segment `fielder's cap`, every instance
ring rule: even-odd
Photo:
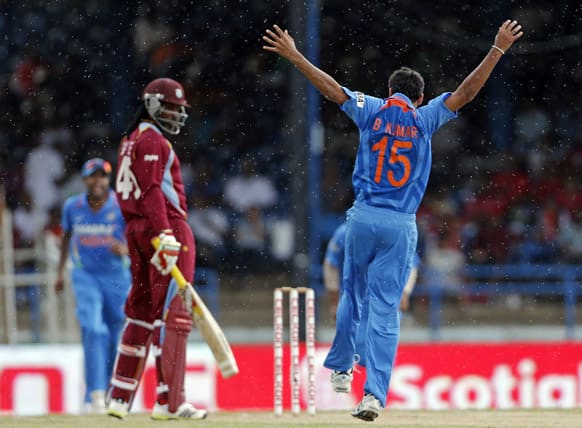
[[[87,177],[98,171],[102,171],[109,176],[112,170],[111,164],[107,161],[103,159],[99,158],[94,158],[85,162],[82,168],[81,173],[82,177]]]

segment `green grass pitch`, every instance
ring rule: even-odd
[[[162,422],[150,420],[148,414],[132,414],[122,421],[106,416],[89,416],[53,415],[33,417],[14,417],[4,416],[0,417],[0,426],[4,428],[74,428],[78,427],[99,428],[142,428],[166,426],[170,428],[190,427],[247,428],[328,427],[358,426],[377,427],[403,427],[414,428],[437,427],[445,428],[494,427],[519,428],[521,427],[568,428],[582,427],[582,409],[561,410],[552,409],[550,410],[535,409],[530,410],[497,410],[477,411],[469,410],[417,411],[385,410],[376,421],[369,423],[351,417],[348,412],[320,412],[313,416],[305,415],[293,416],[288,413],[278,418],[269,412],[221,412],[211,413],[205,421],[176,421]]]

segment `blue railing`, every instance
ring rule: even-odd
[[[429,271],[425,271],[425,280],[419,283],[415,291],[415,296],[425,296],[429,298],[429,322],[431,333],[431,338],[437,340],[440,336],[440,330],[442,323],[443,298],[447,296],[494,296],[512,294],[542,296],[562,297],[564,301],[564,320],[567,339],[573,339],[576,321],[576,305],[577,297],[582,295],[582,265],[533,265],[522,264],[518,265],[467,265],[462,274],[464,282],[456,288],[444,286],[437,281],[438,275],[432,275]]]

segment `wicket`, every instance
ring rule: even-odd
[[[308,390],[307,407],[308,414],[315,415],[315,397],[316,393],[315,378],[315,295],[313,289],[305,287],[281,287],[274,289],[274,413],[278,416],[283,414],[283,393],[284,389],[283,370],[283,297],[284,293],[289,294],[290,368],[291,410],[293,415],[297,415],[301,412],[300,399],[300,375],[299,352],[299,293],[303,293],[305,297],[305,315],[306,347],[308,378],[307,386]]]

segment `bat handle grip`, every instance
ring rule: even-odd
[[[171,274],[180,289],[181,289],[187,286],[188,282],[185,278],[182,273],[176,265],[172,267]],[[157,247],[158,249],[160,243],[160,239],[157,237],[155,237],[151,239],[152,246],[157,250]]]

